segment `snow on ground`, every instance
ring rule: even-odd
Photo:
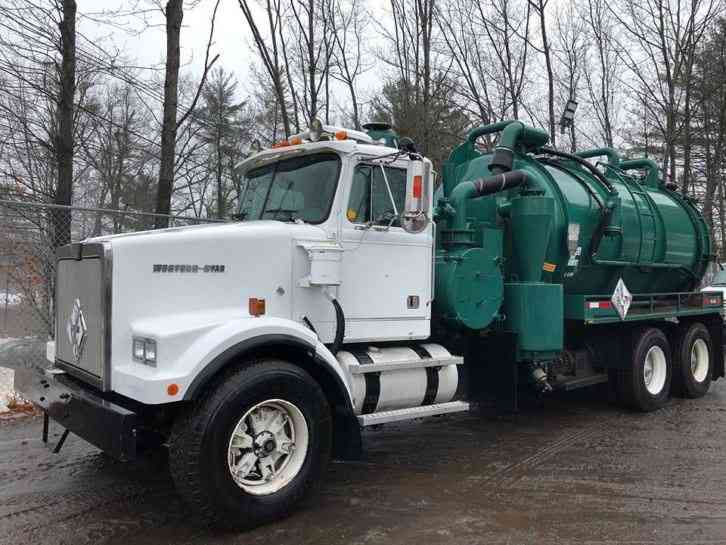
[[[16,338],[0,338],[0,413],[7,412],[7,405],[10,398],[15,395],[13,389],[14,369],[27,368],[33,366],[42,366],[47,364],[45,358],[46,346],[46,339],[39,336],[27,336]]]
[[[14,374],[13,370],[4,367],[0,367],[0,413],[7,412],[8,410],[7,405],[10,398],[13,394],[13,380]],[[11,338],[0,339],[0,348],[5,344],[15,340]],[[5,293],[0,293],[0,304],[3,300],[3,296],[8,295]]]
[[[8,368],[0,367],[0,413],[7,412],[8,410],[7,405],[10,398],[13,394],[13,381],[14,371]]]
[[[5,292],[0,292],[0,306],[16,306],[22,304],[23,297],[21,294]]]

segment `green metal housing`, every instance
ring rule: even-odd
[[[562,285],[536,282],[505,283],[506,329],[518,333],[517,352],[517,359],[526,360],[540,360],[554,358],[562,348],[564,336],[563,304]]]
[[[659,177],[657,164],[648,159],[625,161],[611,148],[588,150],[578,157],[546,149],[547,134],[513,120],[474,129],[464,143],[453,150],[443,168],[443,182],[438,193],[435,309],[445,321],[476,330],[492,325],[512,331],[519,336],[519,350],[525,352],[551,352],[562,348],[562,321],[568,319],[582,319],[582,302],[594,294],[611,294],[621,277],[632,294],[688,292],[697,287],[713,254],[707,225],[692,202],[666,187]],[[474,182],[508,169],[526,172],[526,185],[476,198]],[[475,143],[480,136],[502,132],[494,153],[480,151]],[[547,304],[547,313],[524,311],[526,300],[532,308]],[[602,156],[606,161],[598,165],[591,160]]]

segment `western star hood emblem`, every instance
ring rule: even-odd
[[[81,304],[79,299],[75,299],[71,313],[66,325],[66,329],[69,341],[72,347],[74,356],[77,362],[81,359],[86,339],[87,327]]]

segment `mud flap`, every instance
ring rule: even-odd
[[[482,409],[488,407],[493,408],[497,414],[505,415],[519,412],[519,367],[516,362],[516,335],[505,333],[486,338],[472,337],[466,350],[465,363],[469,399],[479,404]]]

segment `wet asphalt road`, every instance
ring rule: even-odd
[[[52,455],[40,442],[40,418],[0,423],[0,544],[10,544],[267,544],[497,544],[726,543],[726,381],[720,380],[704,400],[673,400],[666,409],[650,414],[631,414],[611,405],[600,391],[582,392],[576,397],[549,400],[543,409],[527,409],[515,419],[501,420],[472,415],[442,417],[386,427],[364,433],[366,451],[362,462],[332,464],[320,494],[287,520],[245,533],[221,532],[197,527],[177,495],[167,473],[143,464],[126,465],[111,461],[79,439],[72,436],[60,455]]]

